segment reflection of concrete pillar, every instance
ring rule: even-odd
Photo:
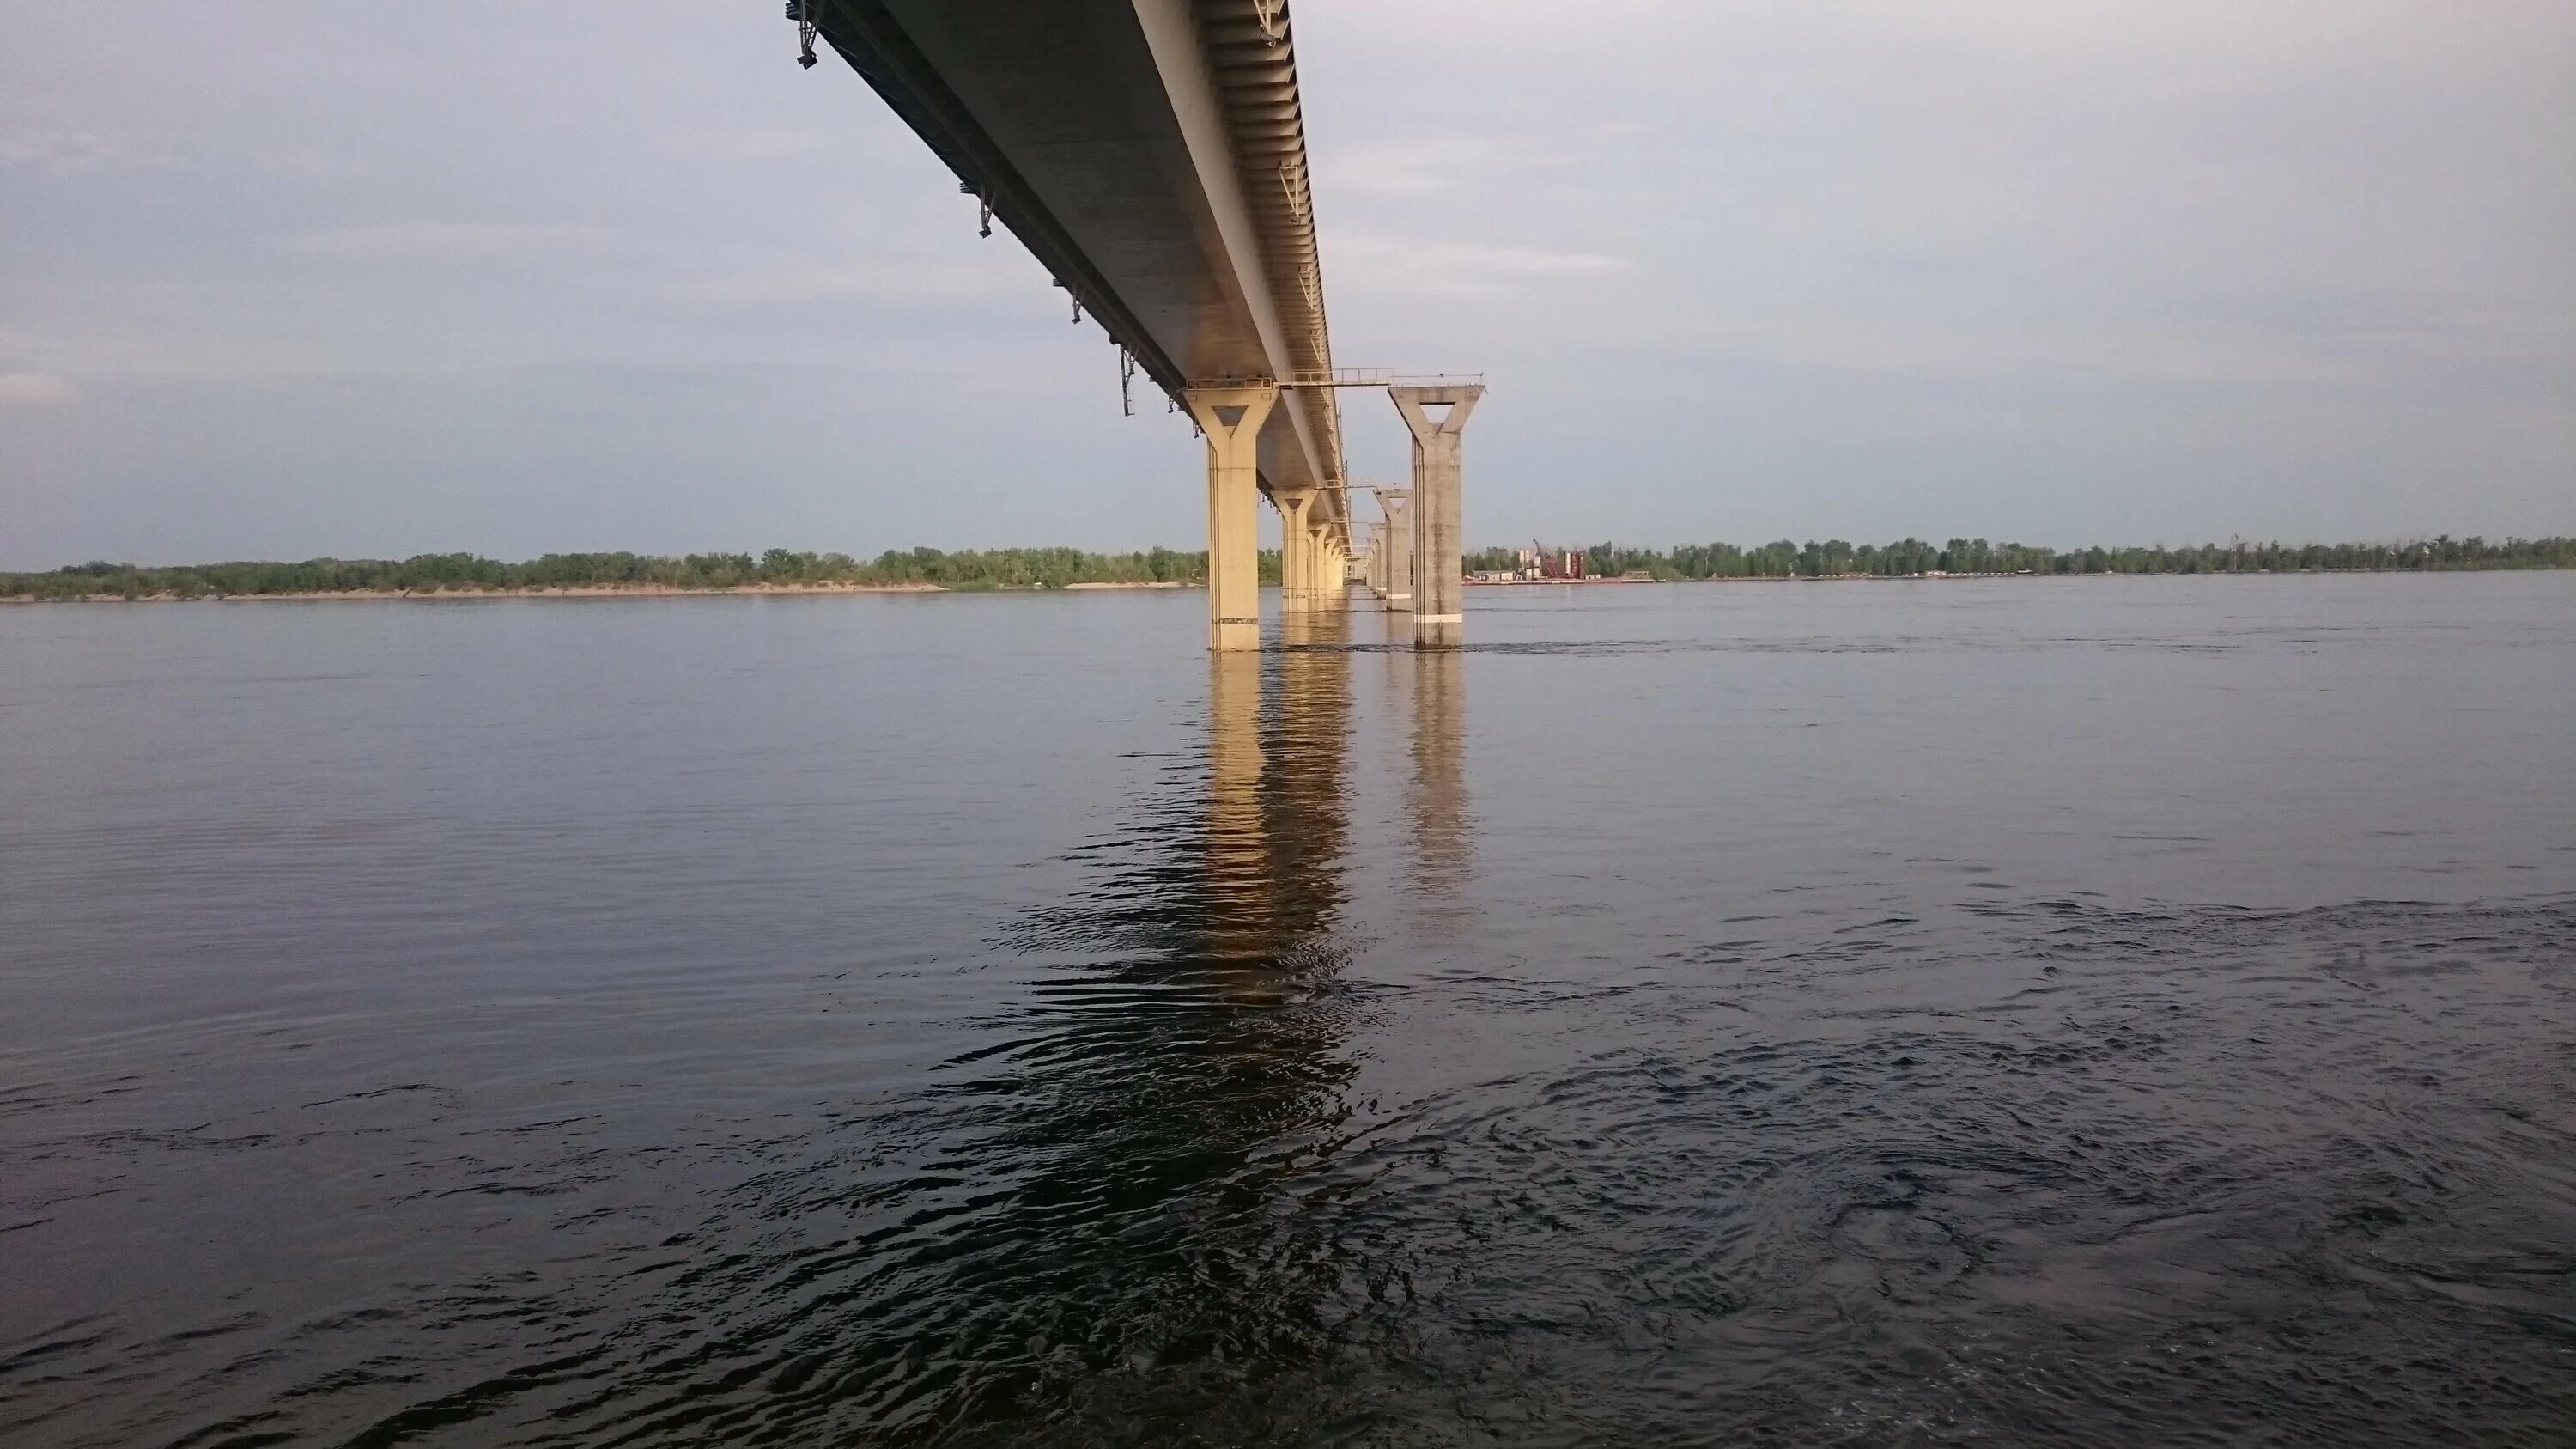
[[[1415,854],[1413,884],[1422,924],[1437,936],[1454,933],[1468,912],[1466,888],[1471,873],[1473,833],[1469,827],[1463,765],[1465,656],[1451,650],[1433,650],[1413,658],[1412,787],[1408,803]]]
[[[1307,520],[1316,494],[1305,490],[1273,489],[1272,497],[1281,517],[1282,554],[1281,561],[1281,601],[1283,613],[1302,613],[1312,607],[1314,595],[1313,566],[1313,529]]]
[[[1380,615],[1378,643],[1382,644],[1391,656],[1410,644],[1411,624],[1409,616],[1390,607]],[[1391,657],[1387,666],[1390,688],[1401,692],[1406,675],[1398,671],[1401,662]],[[1400,698],[1390,701],[1390,710],[1399,717],[1409,714],[1409,704]]]
[[[1413,436],[1412,505],[1416,548],[1413,588],[1416,648],[1456,648],[1463,640],[1461,445],[1463,429],[1483,390],[1480,384],[1392,388],[1388,390]]]
[[[1223,962],[1259,961],[1270,950],[1272,925],[1268,883],[1269,859],[1262,791],[1264,764],[1261,736],[1262,659],[1256,653],[1223,650],[1211,662],[1208,751],[1208,792],[1203,924],[1210,958]]]
[[[1270,855],[1270,896],[1278,936],[1274,949],[1283,960],[1328,925],[1341,897],[1342,854],[1348,828],[1343,779],[1351,713],[1347,615],[1321,607],[1283,623],[1282,635],[1292,646],[1269,661],[1275,671],[1277,712],[1263,738],[1273,751],[1263,783],[1266,834]]]
[[[1274,386],[1191,387],[1184,396],[1208,444],[1208,582],[1210,609],[1210,648],[1218,651],[1259,649],[1257,513],[1257,437],[1278,395]]]
[[[1410,497],[1400,500],[1388,499],[1385,503],[1389,521],[1389,545],[1386,562],[1389,573],[1386,601],[1389,610],[1408,612],[1412,611],[1413,573],[1416,551],[1412,531],[1412,509]]]

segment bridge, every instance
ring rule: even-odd
[[[1414,436],[1413,527],[1376,530],[1376,549],[1408,555],[1401,570],[1370,560],[1372,581],[1401,571],[1411,586],[1403,599],[1372,584],[1374,595],[1414,613],[1416,647],[1453,647],[1461,641],[1458,440],[1481,383],[1334,368],[1288,0],[786,0],[809,69],[826,46],[863,78],[977,198],[985,234],[998,223],[1049,268],[1077,320],[1093,320],[1119,349],[1131,408],[1138,373],[1193,419],[1207,442],[1209,643],[1219,652],[1259,648],[1257,505],[1266,496],[1282,519],[1282,610],[1293,613],[1343,606],[1348,560],[1365,549],[1352,515],[1338,394],[1349,387],[1386,387]]]

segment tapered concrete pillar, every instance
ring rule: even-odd
[[[1390,387],[1389,392],[1413,437],[1411,507],[1414,517],[1414,621],[1416,648],[1455,648],[1463,642],[1461,447],[1463,429],[1484,388],[1479,384],[1439,386]]]
[[[1308,558],[1309,607],[1315,609],[1335,608],[1338,591],[1334,584],[1339,568],[1339,553],[1330,527],[1309,525],[1310,542]]]
[[[1413,576],[1416,548],[1413,537],[1411,498],[1400,500],[1388,499],[1384,505],[1388,514],[1389,544],[1386,560],[1388,579],[1386,605],[1390,610],[1410,613],[1413,608]]]
[[[1281,516],[1282,555],[1281,562],[1281,601],[1283,613],[1302,613],[1312,608],[1316,591],[1314,579],[1314,531],[1308,520],[1315,495],[1310,491],[1275,489],[1271,497]]]
[[[1189,388],[1184,396],[1206,439],[1208,450],[1208,581],[1211,650],[1246,651],[1259,649],[1259,616],[1257,524],[1258,491],[1257,440],[1261,427],[1276,401],[1278,389],[1267,385]]]

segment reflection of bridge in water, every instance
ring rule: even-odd
[[[1384,1119],[1364,1104],[1358,1039],[1377,997],[1349,966],[1391,881],[1419,937],[1436,937],[1460,919],[1468,867],[1461,654],[1408,650],[1403,616],[1356,613],[1287,621],[1277,650],[1211,655],[1209,707],[1167,772],[1046,872],[1048,901],[1010,921],[979,969],[1017,978],[972,989],[982,1014],[919,1079],[890,1085],[862,1066],[859,1092],[831,1096],[820,1120],[691,1116],[689,1130],[723,1142],[740,1176],[714,1184],[702,1226],[651,1219],[647,1237],[603,1236],[609,1284],[597,1299],[532,1292],[510,1310],[549,1326],[597,1316],[625,1329],[526,1373],[515,1393],[558,1395],[557,1438],[602,1423],[622,1441],[920,1444],[1250,1443],[1277,1440],[1281,1415],[1312,1414],[1340,1377],[1375,1374],[1424,1322],[1409,1283],[1416,1245],[1365,1189]],[[472,1427],[487,1405],[469,1393],[421,1407],[418,1422]],[[832,1049],[873,1052],[886,1040],[873,1022]],[[595,1150],[585,1137],[566,1171],[590,1172]]]
[[[857,1317],[878,1425],[938,1423],[960,1435],[1043,1422],[1061,1442],[1118,1442],[1185,1413],[1208,1443],[1261,1439],[1270,1391],[1241,1379],[1244,1364],[1321,1365],[1402,1335],[1412,1300],[1380,1290],[1402,1270],[1403,1246],[1361,1244],[1331,1222],[1355,1118],[1353,1036],[1368,1002],[1342,979],[1351,933],[1358,691],[1383,690],[1372,706],[1415,722],[1401,749],[1406,881],[1422,929],[1437,934],[1457,919],[1471,839],[1464,817],[1460,655],[1405,651],[1401,616],[1331,613],[1287,621],[1275,651],[1214,654],[1202,758],[1110,835],[1117,849],[1102,877],[1026,921],[1015,944],[1072,961],[1004,1022],[1012,1046],[954,1065],[950,1113],[989,1123],[977,1142],[915,1172],[975,1175],[978,1206],[955,1223],[908,1235],[904,1252],[875,1272],[877,1310]]]
[[[1408,722],[1404,828],[1411,841],[1401,889],[1420,926],[1434,926],[1463,902],[1472,846],[1465,811],[1463,658],[1452,651],[1405,652],[1409,626],[1402,616],[1329,610],[1289,616],[1280,627],[1280,649],[1269,656],[1216,654],[1210,664],[1201,950],[1208,960],[1279,969],[1318,948],[1343,901],[1355,665],[1360,659],[1383,659],[1387,715]]]

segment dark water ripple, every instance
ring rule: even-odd
[[[1502,649],[1437,662],[1370,650],[1369,620],[1321,626],[1259,662],[1084,680],[1100,651],[1018,661],[1053,707],[1008,719],[957,671],[1004,628],[1128,619],[1148,651],[1194,624],[1171,600],[1028,601],[1023,614],[905,613],[903,632],[852,641],[852,608],[495,611],[487,620],[44,610],[81,662],[9,635],[10,758],[55,760],[52,784],[12,771],[6,853],[9,1013],[0,1054],[0,1443],[120,1444],[2565,1444],[2576,1440],[2576,899],[2564,736],[2523,727],[2576,673],[2478,675],[2568,600],[2491,594],[2332,601],[2353,635],[2305,665],[2168,652],[2170,673],[2123,685],[2101,650],[1964,588],[1903,627],[1972,643],[1907,654],[1783,649],[1777,669],[1694,684],[1645,659]],[[1479,622],[1498,645],[1713,629],[1885,635],[1892,620],[1652,613],[1532,600]],[[634,659],[723,661],[812,690],[802,711],[740,716],[729,685],[637,684]],[[123,666],[168,702],[163,725],[70,690]],[[652,706],[614,725],[514,685],[546,677]],[[1989,691],[2024,666],[2055,671],[2054,705],[1996,715]],[[2281,706],[2283,670],[2312,698],[2369,685],[2379,713]],[[2460,672],[2488,679],[2481,713],[2420,703]],[[427,663],[414,689],[335,665],[379,654]],[[2321,638],[2309,594],[2282,594],[2269,628]],[[475,700],[434,730],[407,729],[424,696]],[[2168,593],[2135,596],[2183,644]]]

